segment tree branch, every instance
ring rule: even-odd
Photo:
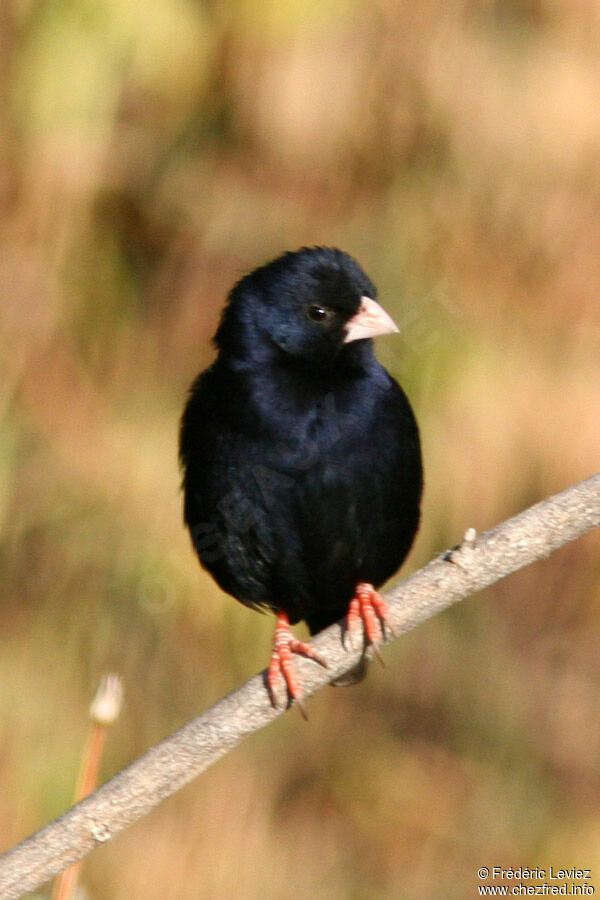
[[[145,754],[87,798],[0,858],[0,897],[10,900],[33,890],[149,812],[158,803],[178,790],[237,745],[246,736],[265,726],[285,710],[271,707],[263,671]],[[442,610],[519,569],[546,556],[600,524],[600,474],[596,474],[477,537],[471,528],[458,548],[440,556],[386,594],[390,609],[390,622],[396,638]],[[308,660],[298,659],[298,669],[307,697],[357,664],[363,648],[344,648],[342,623],[337,623],[318,635],[313,644],[328,659],[328,670]]]

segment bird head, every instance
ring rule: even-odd
[[[220,350],[239,359],[263,361],[274,356],[291,363],[302,363],[314,366],[331,365],[341,358],[351,361],[370,353],[370,338],[399,331],[391,318],[376,301],[376,289],[356,261],[349,255],[335,248],[314,247],[286,253],[247,275],[233,288],[214,340]]]

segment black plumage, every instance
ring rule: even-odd
[[[371,337],[397,329],[375,300],[377,290],[353,258],[334,248],[307,248],[283,255],[241,279],[231,291],[214,339],[219,353],[214,363],[193,383],[181,422],[180,455],[183,473],[184,517],[200,560],[222,588],[247,606],[271,609],[279,615],[280,628],[304,619],[314,634],[346,614],[359,582],[377,587],[396,572],[411,547],[419,522],[422,473],[418,428],[405,393],[375,358]],[[292,697],[301,692],[279,659]],[[290,641],[290,652],[307,652],[308,645]]]

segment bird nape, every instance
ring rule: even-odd
[[[419,525],[422,471],[418,426],[403,390],[375,358],[372,338],[399,330],[376,300],[377,290],[353,257],[337,249],[317,247],[288,252],[244,277],[232,288],[215,336],[218,358],[193,382],[181,422],[180,457],[183,474],[184,516],[200,561],[222,588],[248,607],[271,610],[277,615],[268,683],[273,704],[283,675],[289,698],[302,707],[302,687],[295,670],[292,654],[303,654],[325,665],[310,643],[295,639],[289,626],[305,619],[312,635],[345,616],[348,631],[363,627],[365,643],[377,648],[386,623],[387,608],[376,589],[397,571],[410,549]],[[344,683],[359,679],[365,667],[361,665]]]

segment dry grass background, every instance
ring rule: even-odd
[[[102,672],[117,669],[125,680],[126,709],[110,735],[105,778],[267,663],[271,621],[237,605],[199,571],[181,524],[176,448],[178,418],[187,385],[211,356],[209,342],[228,286],[245,270],[286,248],[318,243],[336,244],[359,257],[404,333],[380,342],[380,358],[405,384],[422,424],[427,480],[423,525],[408,570],[458,540],[467,525],[481,529],[600,468],[600,8],[591,0],[422,0],[261,1],[157,0],[5,0],[0,11],[0,418],[0,719],[0,835],[5,849],[69,805],[85,730],[87,707]],[[600,884],[600,565],[597,533],[426,624],[386,652],[388,666],[351,691],[324,691],[310,703],[310,723],[290,713],[86,862],[83,879],[91,898],[431,898],[475,896],[479,865],[590,866]]]

